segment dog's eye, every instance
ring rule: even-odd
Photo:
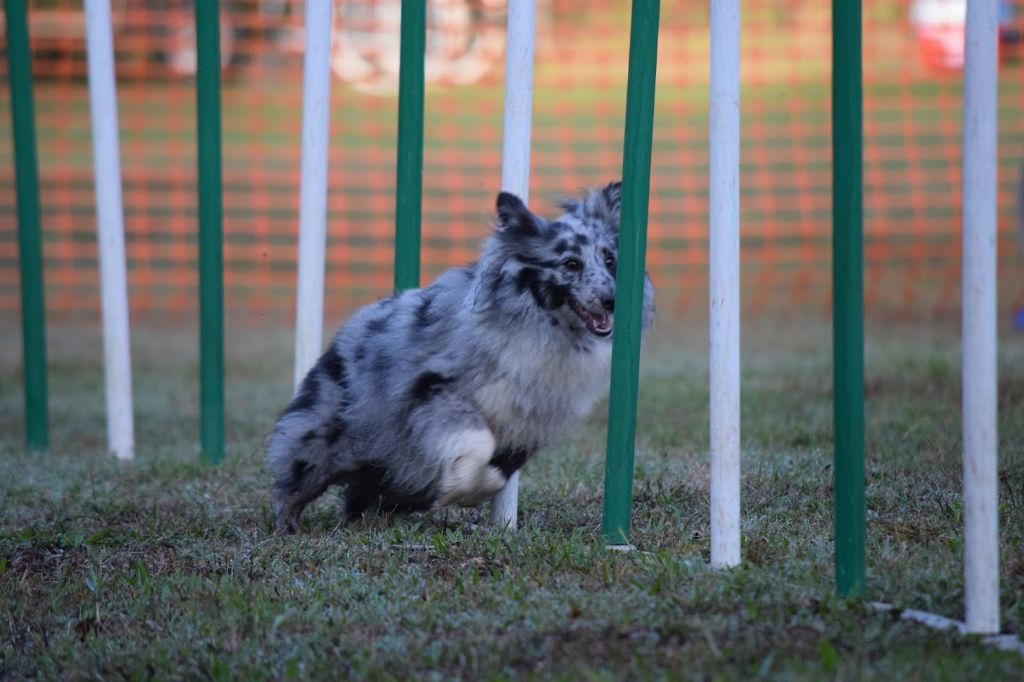
[[[569,258],[563,262],[563,266],[568,270],[573,272],[577,272],[581,270],[583,266],[581,261],[576,258]]]
[[[616,263],[615,256],[610,253],[605,255],[604,263],[609,269],[614,267]]]

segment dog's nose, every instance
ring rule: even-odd
[[[602,305],[607,311],[612,312],[614,311],[615,303],[615,297],[606,297],[601,300]]]

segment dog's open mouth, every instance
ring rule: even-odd
[[[607,336],[611,333],[613,324],[613,317],[611,314],[599,313],[595,313],[587,309],[577,299],[571,299],[570,306],[576,315],[582,320],[589,331],[596,336],[603,337]]]

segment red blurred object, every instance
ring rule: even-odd
[[[964,28],[966,12],[966,0],[914,0],[910,8],[910,20],[915,29],[921,58],[927,67],[936,71],[959,70],[963,68],[964,56]],[[1019,3],[1002,0],[998,4],[1000,43],[1000,60],[1019,59],[1023,35]]]
[[[194,14],[194,0],[111,0],[111,15],[120,76],[135,77],[169,76],[178,78],[194,76],[196,69]],[[37,76],[84,75],[85,31],[85,14],[82,0],[38,0],[29,4],[29,32]],[[290,16],[295,0],[224,0],[221,9],[221,54],[223,68],[238,63],[243,53],[239,45],[247,40],[270,38],[275,25],[280,25]],[[0,13],[0,34],[3,34],[4,15]]]

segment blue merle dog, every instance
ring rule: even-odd
[[[476,506],[503,488],[509,476],[577,419],[585,416],[608,387],[621,190],[617,182],[561,203],[566,212],[551,222],[531,213],[517,196],[503,192],[497,196],[497,224],[475,264],[446,272],[428,287],[405,292],[362,308],[344,325],[302,383],[279,420],[268,444],[267,463],[276,480],[275,496],[278,532],[296,532],[303,508],[333,484],[345,485],[345,513],[352,519],[368,510],[413,511],[444,505]],[[654,309],[654,286],[645,278],[643,328],[651,326]]]

